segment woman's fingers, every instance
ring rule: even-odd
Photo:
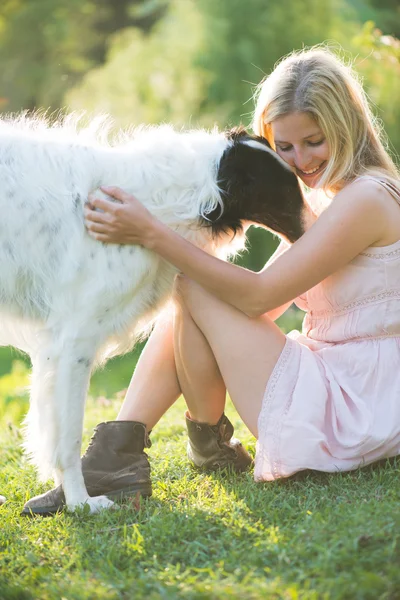
[[[97,197],[94,192],[91,192],[88,197],[88,207],[92,209],[98,209],[107,214],[116,214],[120,209],[122,204],[129,204],[132,206],[140,206],[139,202],[133,195],[129,194],[117,187],[101,187],[101,190],[117,200],[119,202],[114,202],[107,199]]]
[[[103,191],[117,200],[116,202],[96,197],[96,192],[89,193],[87,205],[84,210],[85,224],[92,238],[109,243],[143,245],[153,224],[154,219],[149,211],[133,196],[114,186],[115,187],[101,187]]]
[[[85,225],[89,233],[106,233],[108,230],[108,226],[105,224],[98,222],[94,222],[90,220],[85,220]]]
[[[86,208],[85,208],[84,212],[85,222],[94,223],[104,223],[107,217],[105,213],[101,213],[92,209]]]
[[[120,188],[116,186],[101,186],[101,188],[100,188],[103,192],[116,199],[123,203],[127,203],[131,198],[132,200],[132,195],[127,193],[123,190]]]
[[[90,232],[91,231],[88,232],[90,236],[91,237],[97,241],[107,243],[112,243],[109,238],[106,234]]]
[[[117,205],[113,202],[108,200],[96,197],[94,194],[89,194],[89,204],[92,208],[99,209],[105,213],[113,213],[118,205]]]

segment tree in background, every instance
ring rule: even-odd
[[[105,64],[89,72],[82,82],[66,96],[67,104],[75,110],[83,106],[94,112],[110,112],[120,125],[170,121],[183,126],[228,126],[239,122],[250,123],[253,106],[252,96],[255,85],[280,57],[294,48],[315,44],[326,38],[335,39],[342,43],[357,31],[357,27],[348,17],[346,4],[338,11],[338,0],[322,4],[317,0],[284,0],[278,3],[259,0],[244,3],[240,0],[184,0],[172,0],[167,13],[154,27],[148,36],[134,29],[127,29],[114,35],[110,41],[109,50]],[[261,267],[278,242],[261,230],[252,232],[250,237],[253,251],[244,263],[255,270]]]
[[[383,35],[381,30],[377,29],[372,21],[367,21],[360,31],[352,40],[353,53],[357,56],[355,64],[358,72],[364,79],[376,115],[381,120],[390,139],[389,151],[397,157],[400,153],[400,104],[398,100],[400,96],[400,40],[388,35]]]
[[[156,22],[162,17],[166,9],[168,0],[67,0],[2,0],[0,7],[0,108],[7,111],[17,111],[23,109],[48,108],[57,109],[64,105],[64,94],[80,81],[83,75],[105,60],[108,38],[110,34],[127,26],[135,27],[148,33]]]
[[[400,37],[400,3],[396,0],[347,0],[350,5],[355,9],[361,22],[373,21],[377,27],[386,34],[398,38]]]
[[[208,85],[209,75],[205,69],[195,64],[198,55],[205,51],[204,31],[205,27],[204,19],[195,6],[194,0],[173,0],[167,13],[154,27],[150,34],[146,35],[136,28],[125,28],[109,38],[109,48],[106,61],[103,65],[89,71],[80,85],[70,91],[65,97],[67,105],[73,109],[85,108],[92,112],[106,112],[112,114],[118,126],[138,125],[142,123],[157,123],[165,121],[171,122],[178,126],[191,125],[192,114],[197,121],[193,125],[213,123],[214,116],[205,114],[202,108]]]
[[[159,21],[148,36],[129,28],[117,33],[110,39],[109,50],[105,63],[93,72],[88,73],[84,81],[67,95],[68,103],[75,107],[84,105],[96,110],[106,105],[121,123],[157,122],[170,119],[179,124],[212,125],[216,122],[222,126],[242,120],[248,123],[251,119],[252,104],[251,97],[254,86],[280,57],[293,49],[331,39],[343,43],[360,29],[357,24],[350,21],[346,3],[335,0],[322,4],[317,0],[284,0],[280,2],[229,0],[171,0],[169,8],[163,19]],[[140,112],[126,110],[126,99],[119,94],[125,87],[130,101]],[[119,93],[113,91],[117,86]]]

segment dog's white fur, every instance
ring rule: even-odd
[[[86,392],[93,365],[129,348],[161,308],[171,292],[175,269],[156,255],[140,247],[101,244],[90,238],[84,228],[83,207],[89,193],[103,185],[116,185],[134,194],[160,219],[195,244],[223,257],[233,250],[228,237],[213,240],[209,228],[199,228],[199,218],[222,203],[216,179],[219,160],[230,143],[222,133],[199,131],[178,133],[168,126],[140,130],[113,146],[98,140],[104,124],[78,133],[73,119],[51,127],[42,119],[21,118],[0,122],[0,311],[1,317],[0,344],[16,346],[29,354],[33,364],[30,408],[26,421],[26,447],[43,480],[53,476],[57,484],[62,482],[69,511],[87,501],[92,512],[113,503],[105,497],[89,498],[82,477],[80,455],[83,416]]]

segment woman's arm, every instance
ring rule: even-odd
[[[264,267],[264,269],[269,266],[279,258],[283,254],[290,248],[290,243],[284,240],[281,240],[279,245],[276,250],[273,254],[269,259]],[[273,309],[266,313],[271,320],[275,321],[286,312],[286,310],[293,304],[292,300],[279,307]]]
[[[257,316],[281,307],[306,291],[349,262],[367,247],[378,242],[384,234],[385,224],[382,196],[369,183],[361,181],[342,190],[313,226],[281,256],[259,273],[219,260],[196,247],[153,217],[140,202],[117,188],[107,188],[103,190],[123,203],[118,204],[98,199],[90,199],[93,207],[102,209],[104,213],[86,210],[87,225],[90,235],[103,242],[139,244],[154,251],[174,265],[184,274],[212,292],[216,296],[229,303],[250,316]]]

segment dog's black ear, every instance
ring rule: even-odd
[[[245,138],[249,137],[249,134],[243,125],[239,125],[225,131],[225,135],[228,140],[235,142]]]
[[[249,133],[243,125],[238,126],[234,127],[225,131],[225,135],[227,139],[235,144],[238,143],[238,144],[246,140],[257,141],[269,148],[271,147],[267,139],[260,136],[256,136]]]

